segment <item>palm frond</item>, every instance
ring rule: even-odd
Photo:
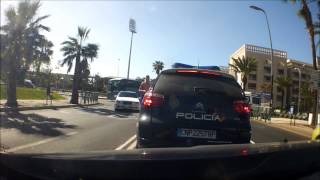
[[[231,64],[229,64],[229,65],[233,71],[237,72],[238,74],[240,71],[239,69],[238,66]]]
[[[41,25],[39,25],[35,28],[41,29],[39,30],[44,30],[48,32],[50,31],[50,27],[46,26],[39,24]]]
[[[242,56],[244,57],[239,58],[241,57],[236,58],[232,58],[233,62],[233,64],[230,64],[231,67],[234,71],[242,73],[245,77],[246,76],[251,73],[251,72],[256,71],[256,60],[254,58],[246,57]]]
[[[11,6],[6,10],[5,15],[6,17],[8,22],[11,23],[15,24],[17,16],[15,9],[13,6]]]
[[[89,29],[85,27],[80,27],[79,25],[78,30],[78,36],[80,37],[81,41],[86,40],[88,37],[88,35],[90,31]]]
[[[36,25],[37,24],[43,20],[51,16],[49,15],[46,15],[39,17],[34,21],[31,23],[29,24],[32,26]]]
[[[93,44],[89,43],[89,45],[88,43],[86,47],[85,45],[82,49],[82,55],[86,58],[90,58],[91,62],[92,62],[94,58],[97,58],[98,54],[99,46],[97,44]]]
[[[69,73],[73,65],[73,62],[77,55],[76,54],[73,54],[66,56],[62,61],[60,65],[63,66],[66,64],[67,64],[68,68],[67,72]]]

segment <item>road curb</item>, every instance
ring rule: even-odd
[[[45,106],[33,107],[29,107],[13,108],[0,108],[0,112],[17,111],[22,111],[33,110],[50,109],[66,108],[77,107],[84,107],[98,105],[103,104],[101,103],[97,103],[93,104],[72,104],[68,105],[52,106]]]
[[[276,124],[266,123],[259,120],[252,120],[252,121],[265,125],[275,128],[286,131],[291,133],[295,133],[294,134],[308,138],[312,139],[311,138],[311,134],[309,135],[303,134],[305,133],[300,133],[296,131],[283,127],[279,126],[276,126]]]

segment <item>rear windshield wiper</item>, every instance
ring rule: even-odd
[[[201,94],[214,93],[225,94],[225,93],[214,90],[209,88],[203,87],[194,87],[193,89],[195,94]]]
[[[218,90],[213,89],[204,87],[194,87],[193,89],[195,94],[198,95],[217,95],[222,96],[220,95],[225,96],[231,96],[229,95],[225,92]]]

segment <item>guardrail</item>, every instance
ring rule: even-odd
[[[99,98],[99,94],[98,92],[82,91],[84,92],[80,92],[79,95],[80,99],[80,103],[85,104],[89,104],[98,103]]]
[[[271,113],[271,108],[266,106],[252,106],[252,118],[255,119],[260,119],[265,121],[266,123],[267,121],[271,122],[272,112]]]

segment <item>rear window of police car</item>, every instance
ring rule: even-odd
[[[243,98],[243,92],[239,84],[233,79],[227,77],[221,76],[210,76],[199,74],[179,74],[175,73],[173,74],[161,74],[154,87],[154,91],[153,92],[165,95],[168,95],[174,93],[178,93],[182,95],[184,94],[187,95],[194,94],[194,88],[204,88],[210,90],[210,92],[216,92],[216,93],[232,97]]]

